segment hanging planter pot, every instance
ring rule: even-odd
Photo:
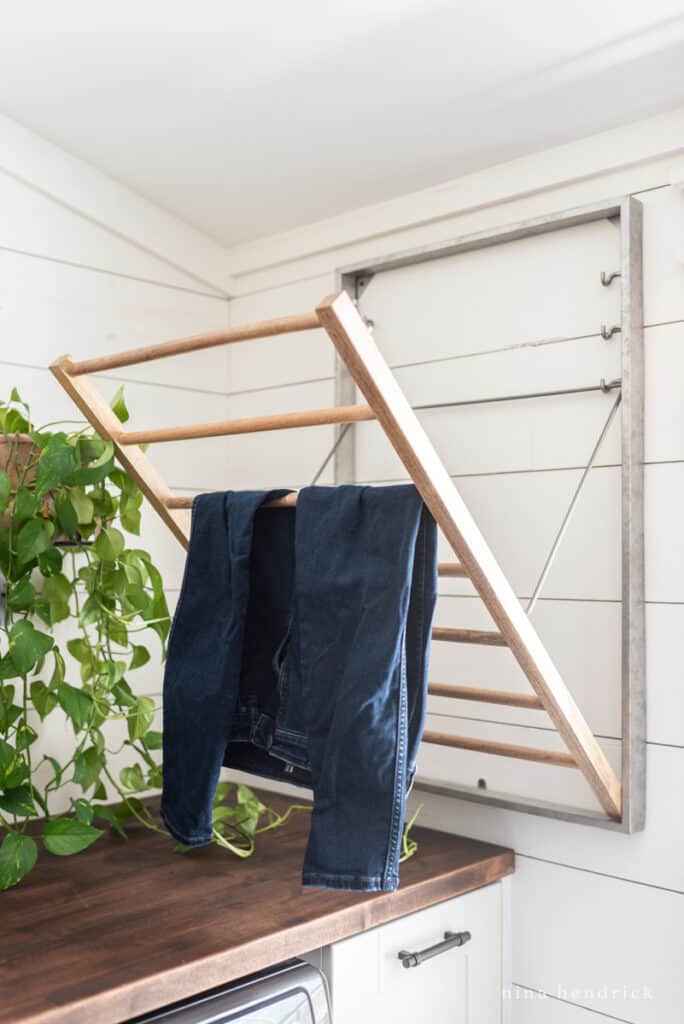
[[[0,468],[6,471],[10,479],[11,497],[15,495],[20,482],[29,487],[35,481],[40,450],[34,441],[28,434],[20,433],[1,433],[0,438]],[[10,512],[5,512],[0,518],[0,529],[6,528],[10,522]]]

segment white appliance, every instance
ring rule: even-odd
[[[215,990],[136,1019],[129,1024],[228,1024],[234,1022],[242,1024],[331,1024],[332,1020],[325,977],[318,970],[301,960],[292,960],[268,971],[250,977],[219,990]]]

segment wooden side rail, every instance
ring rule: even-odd
[[[562,767],[574,768],[578,767],[572,755],[566,753],[494,741],[472,738],[434,731],[426,730],[423,735],[423,742],[444,746],[542,763]]]
[[[458,699],[537,710],[544,710],[543,703],[538,695],[486,689],[476,687],[434,682],[429,682],[428,691],[430,695],[454,699]]]
[[[445,627],[433,627],[432,634],[433,640],[491,646],[507,646],[506,641],[502,634],[492,631]]]
[[[309,410],[183,426],[135,431],[121,431],[116,439],[120,445],[136,445],[159,443],[252,433],[333,424],[355,422],[375,419],[375,415],[370,407],[363,404],[358,405],[338,406],[315,410]]]
[[[114,369],[233,343],[310,330],[321,326],[316,311],[216,331],[85,360],[73,361],[67,356],[59,362],[71,377]]]

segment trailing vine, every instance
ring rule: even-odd
[[[161,788],[161,733],[155,724],[159,709],[154,697],[135,693],[135,673],[154,657],[145,639],[156,633],[158,664],[163,661],[170,620],[161,574],[147,551],[129,544],[125,536],[139,534],[142,494],[128,474],[115,465],[113,447],[82,424],[50,424],[35,428],[29,409],[14,388],[8,401],[0,403],[0,583],[4,592],[0,620],[0,890],[15,885],[35,866],[40,847],[54,855],[71,855],[87,848],[109,828],[124,836],[131,820],[167,835],[141,795]],[[213,832],[214,842],[241,858],[253,853],[257,834],[284,824],[299,805],[281,815],[265,805],[249,787],[220,783],[215,798]],[[59,729],[42,728],[48,718],[62,714],[68,722],[72,739],[65,743]],[[111,403],[121,422],[129,418],[121,389]],[[111,759],[124,751],[129,763],[115,772]],[[60,758],[56,746],[68,749]]]

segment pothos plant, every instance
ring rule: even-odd
[[[140,795],[161,787],[161,732],[154,726],[158,709],[154,698],[135,693],[135,673],[154,657],[143,639],[155,633],[159,646],[154,656],[162,662],[170,623],[161,574],[147,551],[128,543],[126,536],[139,534],[142,494],[127,473],[115,465],[113,447],[83,424],[53,423],[35,427],[29,409],[14,389],[8,402],[0,402],[0,590],[4,590],[0,617],[0,891],[16,885],[35,865],[40,847],[54,855],[73,855],[93,844],[108,826],[125,838],[127,823],[133,820],[155,831],[165,832]],[[282,816],[263,804],[249,787],[220,783],[214,802],[213,841],[242,858],[251,855],[259,833],[282,825],[299,806],[294,804]],[[66,716],[72,738],[63,754],[64,742],[50,744],[50,736],[60,732],[42,726],[52,714]],[[129,417],[121,390],[111,404],[122,423]],[[128,763],[115,772],[111,757],[124,753]]]

